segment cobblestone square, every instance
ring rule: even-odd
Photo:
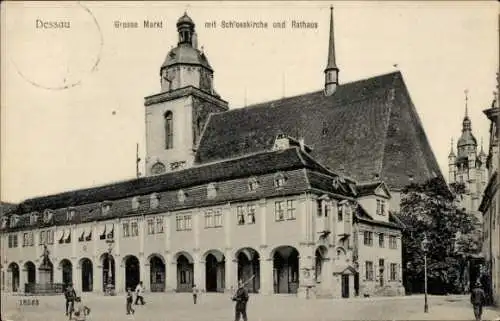
[[[250,321],[268,321],[313,320],[317,321],[338,320],[473,320],[473,313],[467,296],[429,297],[430,310],[428,314],[423,313],[423,296],[413,296],[389,298],[338,299],[330,300],[326,299],[312,300],[299,299],[293,296],[273,296],[253,295],[250,299],[248,309],[248,316]],[[146,306],[134,306],[137,312],[133,315],[125,315],[125,298],[121,296],[115,297],[108,297],[92,294],[83,296],[83,300],[92,310],[89,320],[109,321],[128,320],[155,321],[181,321],[194,320],[199,321],[234,320],[233,305],[228,294],[202,294],[198,304],[194,305],[190,294],[146,294]],[[27,297],[2,295],[2,320],[26,321],[45,320],[58,321],[67,320],[64,311],[65,304],[63,296],[55,296],[37,297],[40,306],[19,306],[19,300]],[[500,311],[490,308],[486,308],[483,315],[483,320],[493,320],[500,319]]]

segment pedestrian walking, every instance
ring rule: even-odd
[[[194,284],[192,288],[193,301],[195,305],[196,303],[197,305],[197,299],[199,290],[198,289],[196,285]]]
[[[471,297],[470,299],[473,306],[474,314],[477,321],[481,321],[483,307],[485,303],[486,296],[484,291],[481,287],[481,283],[477,281],[471,292]]]
[[[79,321],[85,321],[88,319],[86,318],[90,313],[90,308],[84,305],[80,297],[76,297],[73,312],[73,318],[70,318],[70,320]]]
[[[71,318],[71,313],[73,309],[75,298],[76,300],[76,292],[73,287],[71,283],[70,282],[64,292],[66,303],[65,315],[67,316],[69,315],[70,320]]]
[[[135,305],[139,305],[138,304],[139,299],[141,301],[141,305],[144,305],[145,303],[143,295],[144,290],[142,281],[140,281],[135,290],[136,294],[136,295]]]
[[[129,288],[131,287],[127,288],[126,301],[126,309],[127,313],[126,314],[128,315],[132,313],[133,315],[135,312],[136,311],[132,308],[133,300],[133,294],[131,288]]]
[[[235,309],[235,321],[239,321],[241,316],[243,319],[243,321],[247,321],[247,315],[246,311],[247,303],[249,299],[248,291],[245,288],[244,284],[242,280],[240,280],[238,284],[238,288],[235,295],[233,296],[232,300],[236,302]]]

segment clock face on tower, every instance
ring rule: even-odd
[[[156,175],[164,173],[166,170],[166,168],[164,164],[160,162],[157,162],[152,166],[151,171],[153,175]]]

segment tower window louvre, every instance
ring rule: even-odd
[[[173,147],[173,115],[171,111],[169,111],[165,113],[165,149],[172,149]]]

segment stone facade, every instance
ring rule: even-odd
[[[486,285],[493,302],[498,305],[500,304],[500,195],[498,174],[500,153],[499,152],[499,122],[500,112],[498,91],[497,96],[491,107],[484,112],[490,121],[490,146],[486,164],[489,174],[488,182],[484,191],[479,209],[483,215],[483,252],[486,264],[487,280]]]
[[[149,291],[189,291],[194,283],[203,291],[214,292],[230,291],[235,288],[238,279],[247,280],[250,291],[266,294],[277,293],[293,293],[306,297],[351,297],[357,295],[382,295],[388,292],[401,294],[401,256],[400,227],[391,215],[388,205],[380,215],[370,206],[365,207],[355,199],[357,187],[349,181],[324,171],[320,178],[330,181],[329,187],[306,183],[305,175],[312,163],[301,168],[260,175],[254,174],[236,179],[229,177],[225,180],[201,185],[186,186],[181,189],[155,192],[102,202],[91,202],[73,206],[13,215],[3,224],[2,243],[2,255],[6,256],[7,291],[23,291],[23,283],[37,283],[46,276],[46,269],[40,269],[42,264],[43,244],[47,245],[54,283],[73,283],[77,291],[105,292],[107,283],[112,283],[118,293],[142,280]],[[377,283],[358,276],[358,263],[369,261],[378,262],[384,259],[386,280],[383,284],[383,294]],[[363,192],[363,203],[368,204],[390,200],[390,194],[379,195],[375,190]],[[362,233],[367,230],[385,235],[384,244],[381,248],[377,238],[372,245],[363,245]],[[278,155],[277,163],[288,162],[285,152],[293,154],[296,147],[271,152]],[[394,247],[388,246],[391,237],[396,239]],[[213,166],[207,166],[203,171],[210,172],[215,170]],[[196,170],[188,168],[177,173]],[[229,170],[231,165],[221,164]],[[271,169],[278,164],[269,164]],[[314,180],[315,174],[307,179]]]

